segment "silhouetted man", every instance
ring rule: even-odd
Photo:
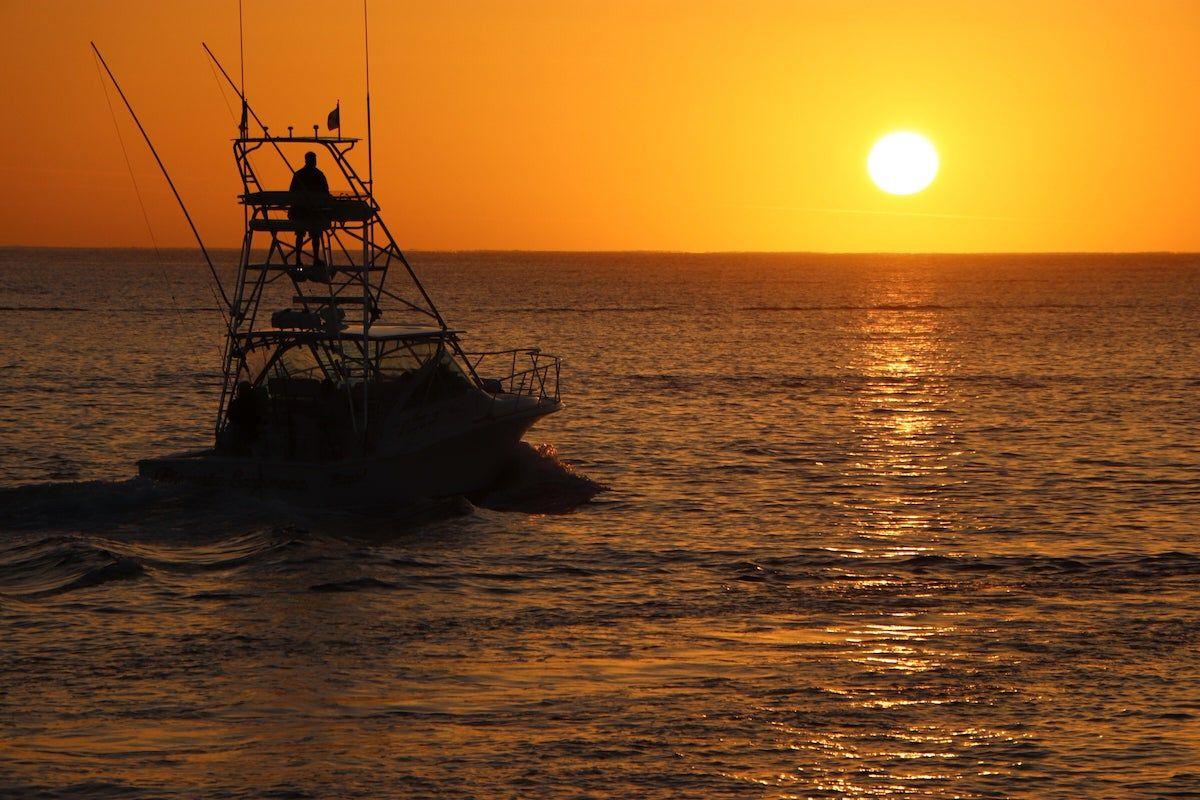
[[[313,260],[314,266],[321,266],[320,248],[321,234],[328,226],[327,205],[330,193],[326,177],[316,166],[316,154],[310,151],[305,153],[303,167],[295,171],[290,186],[290,192],[299,194],[293,200],[288,216],[291,220],[307,223],[308,227],[296,232],[296,262],[299,266],[306,234],[312,240]]]

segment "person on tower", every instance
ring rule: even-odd
[[[288,212],[288,219],[306,224],[296,231],[296,264],[300,265],[306,235],[311,240],[314,266],[318,272],[324,265],[320,255],[322,235],[329,225],[328,212],[330,194],[328,182],[322,171],[316,167],[317,154],[309,150],[304,157],[304,166],[294,172],[289,189],[293,196],[292,204]]]

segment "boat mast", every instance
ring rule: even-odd
[[[367,398],[370,362],[367,336],[371,322],[372,307],[368,301],[370,294],[370,271],[374,263],[374,245],[372,220],[366,220],[363,241],[363,262],[364,268],[361,273],[363,297],[363,398],[363,442],[367,442],[368,430],[368,413],[369,405]],[[364,44],[367,135],[368,176],[367,185],[369,202],[374,206],[373,187],[373,163],[372,152],[369,47],[368,0],[363,0]]]
[[[239,39],[239,60],[240,78],[239,95],[242,101],[242,108],[239,123],[240,134],[242,139],[246,138],[248,125],[245,86],[244,28],[243,21],[243,1],[239,0],[238,5]]]
[[[368,167],[368,185],[373,199],[373,168],[371,124],[372,120],[371,108],[369,52],[368,2],[368,0],[364,0],[363,5],[364,35],[365,71],[366,93],[367,143]]]

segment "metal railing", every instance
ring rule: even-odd
[[[561,357],[541,352],[539,348],[517,348],[509,350],[462,353],[479,379],[483,388],[493,394],[501,393],[510,395],[534,397],[539,400],[560,402],[559,384],[561,365]]]

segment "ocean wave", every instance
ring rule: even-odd
[[[567,313],[590,314],[617,313],[646,313],[688,310],[682,307],[666,305],[634,306],[629,306],[609,305],[611,306],[520,306],[489,308],[489,313],[499,314],[510,313]]]
[[[136,560],[99,544],[72,537],[50,537],[19,548],[10,548],[0,556],[0,595],[22,598],[38,598],[97,586],[114,581],[132,580],[141,577],[146,568]]]
[[[997,581],[1025,583],[1042,582],[1058,585],[1065,589],[1103,584],[1111,586],[1180,577],[1200,577],[1200,554],[1177,551],[1153,553],[1070,554],[986,555],[939,553],[875,555],[820,549],[811,549],[794,555],[764,558],[752,561],[707,559],[701,565],[734,580],[761,583],[807,580],[825,581],[863,576],[879,577],[892,576],[901,579],[940,577],[954,579],[990,577]]]
[[[84,307],[62,306],[0,306],[0,312],[84,312],[94,310]]]
[[[877,311],[910,312],[968,310],[986,310],[990,312],[1025,310],[1091,310],[1104,311],[1116,309],[1151,308],[1159,306],[1132,304],[1083,304],[1061,303],[1009,304],[998,303],[958,304],[917,303],[901,304],[838,304],[756,305],[739,307],[737,311],[748,312],[802,312],[825,311]]]
[[[375,589],[394,589],[399,588],[398,584],[377,578],[367,576],[359,578],[315,584],[309,587],[309,591],[316,592],[350,592]]]
[[[154,315],[167,314],[183,314],[216,313],[221,310],[216,307],[102,307],[65,306],[0,305],[0,313],[24,313],[28,312],[49,313],[90,313],[105,314],[109,313]]]
[[[99,586],[115,581],[135,580],[147,575],[190,574],[257,568],[283,558],[306,539],[294,529],[278,528],[214,538],[201,542],[164,542],[122,541],[85,534],[59,534],[4,542],[0,550],[0,596],[30,599],[46,597]]]
[[[1196,383],[1195,379],[1154,376],[1122,376],[1120,383],[1110,376],[1094,376],[1064,373],[1056,374],[951,373],[947,372],[911,374],[814,373],[810,374],[764,373],[723,373],[697,374],[665,373],[634,373],[608,378],[612,385],[633,389],[664,391],[696,391],[718,387],[760,391],[766,389],[862,390],[880,386],[912,387],[944,385],[994,387],[1005,389],[1029,389],[1068,386],[1116,388],[1122,385],[1160,385],[1164,387],[1190,387]]]

